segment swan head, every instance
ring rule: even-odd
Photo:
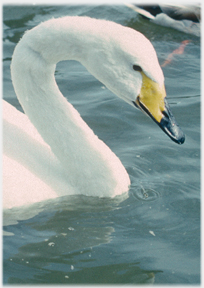
[[[49,64],[56,63],[63,60],[76,60],[86,67],[88,71],[106,86],[112,92],[130,104],[138,108],[152,118],[171,139],[177,143],[181,144],[185,141],[185,136],[175,120],[169,108],[166,98],[166,93],[164,83],[164,76],[161,68],[159,64],[155,49],[149,40],[141,33],[131,28],[109,21],[90,18],[88,17],[70,16],[49,20],[39,25],[24,35],[23,39],[27,39],[28,45]],[[22,56],[20,60],[23,58],[23,49],[18,44]],[[30,60],[33,66],[35,62]]]
[[[141,33],[130,28],[121,26],[120,29],[117,28],[118,24],[112,23],[110,21],[109,30],[112,32],[106,34],[100,35],[97,44],[95,44],[96,51],[92,51],[88,58],[88,64],[85,65],[90,72],[103,83],[107,86],[106,87],[119,97],[138,108],[154,120],[167,135],[174,141],[179,144],[183,144],[185,137],[169,108],[166,98],[166,92],[164,82],[164,76],[161,68],[154,48],[150,41]]]

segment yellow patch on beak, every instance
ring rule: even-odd
[[[148,77],[142,72],[140,72],[142,76],[142,85],[140,93],[136,100],[136,104],[145,112],[150,115],[159,123],[161,120],[163,116],[162,112],[165,111],[165,107],[164,98],[166,97],[166,93],[164,84],[161,86],[157,83],[152,80]]]

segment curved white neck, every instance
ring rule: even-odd
[[[71,59],[80,61],[87,69],[90,55],[89,49],[90,45],[98,45],[97,39],[92,37],[94,33],[93,22],[91,28],[88,20],[84,23],[83,18],[77,17],[67,17],[51,20],[40,25],[26,33],[15,49],[11,66],[12,79],[15,91],[24,110],[43,138],[45,142],[49,144],[53,152],[60,161],[66,174],[70,184],[78,189],[77,193],[81,193],[89,195],[89,190],[92,195],[94,190],[101,189],[101,196],[109,196],[112,192],[112,196],[127,191],[127,187],[129,183],[129,178],[125,170],[120,161],[103,142],[98,139],[70,103],[68,103],[59,90],[54,77],[55,68],[58,61]],[[87,182],[89,187],[85,186]]]

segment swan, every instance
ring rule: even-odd
[[[152,15],[156,17],[158,14],[163,13],[164,13],[170,17],[175,20],[188,20],[192,21],[196,23],[200,22],[201,15],[201,8],[200,4],[188,5],[180,5],[173,3],[175,4],[169,4],[149,5],[137,5],[137,7],[141,8],[147,11]]]
[[[154,5],[140,4],[142,5],[124,4],[128,7],[140,14],[140,15],[156,24],[163,26],[170,27],[177,30],[200,37],[200,28],[201,8],[200,4],[186,5],[179,5],[175,4],[164,4]]]
[[[64,195],[80,194],[103,197],[112,197],[128,192],[130,184],[130,179],[126,170],[117,156],[97,137],[80,116],[78,112],[65,98],[61,93],[56,83],[54,75],[57,62],[65,60],[76,60],[86,67],[88,71],[100,81],[111,91],[131,105],[138,108],[153,119],[172,140],[180,144],[184,142],[185,136],[173,117],[166,100],[166,96],[163,73],[159,64],[155,50],[149,40],[142,34],[132,29],[110,21],[78,16],[67,16],[61,18],[51,19],[40,24],[24,34],[22,38],[15,47],[11,63],[11,77],[15,92],[25,113],[20,112],[4,100],[3,102],[3,207],[7,209],[28,205]]]

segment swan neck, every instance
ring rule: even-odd
[[[83,17],[65,17],[63,18],[55,19],[45,22],[34,28],[25,34],[16,47],[13,56],[11,66],[11,72],[13,85],[17,96],[25,112],[44,140],[50,147],[53,153],[58,159],[66,174],[70,184],[79,191],[75,193],[92,194],[99,188],[102,196],[110,195],[110,190],[112,195],[116,195],[119,190],[128,191],[129,178],[123,166],[120,161],[112,151],[101,141],[98,138],[83,120],[75,109],[64,97],[61,93],[56,83],[54,75],[57,62],[64,60],[79,60],[87,69],[90,57],[88,46],[96,42],[98,46],[97,36],[93,39],[87,31],[92,30],[88,19],[85,26]],[[86,188],[84,183],[88,183]],[[120,178],[118,175],[124,175]]]
[[[93,23],[86,21],[89,17],[65,17],[52,20],[54,19],[42,23],[29,31],[28,36],[26,40],[28,45],[32,49],[37,53],[39,53],[46,62],[50,64],[55,64],[60,61],[67,60],[76,60],[80,62],[84,62],[88,56],[88,54],[90,47],[92,41],[96,42],[96,33],[94,37],[89,37],[93,32]],[[28,35],[26,33],[24,37]]]

